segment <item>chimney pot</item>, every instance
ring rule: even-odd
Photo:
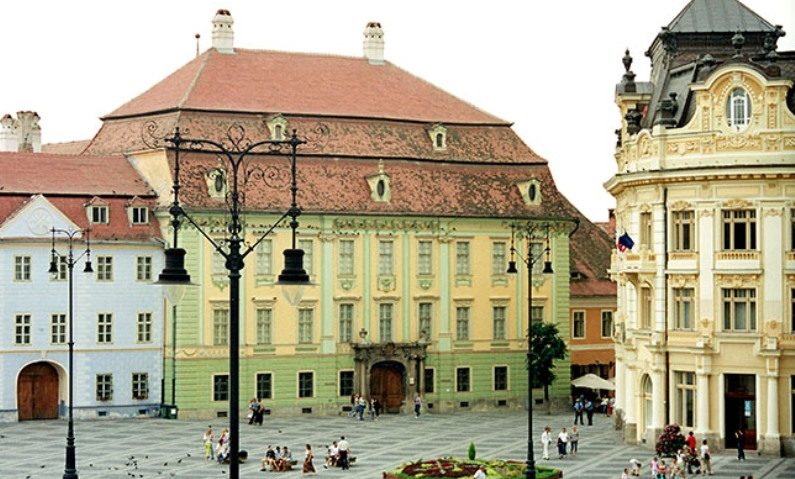
[[[212,45],[218,52],[229,54],[234,53],[234,36],[233,25],[234,21],[229,10],[223,9],[219,9],[213,18]]]
[[[364,38],[363,45],[364,55],[370,64],[379,65],[384,64],[384,33],[382,28],[380,22],[371,21],[367,23],[364,33]]]

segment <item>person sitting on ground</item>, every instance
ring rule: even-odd
[[[633,458],[633,459],[630,460],[630,475],[635,477],[639,477],[641,472],[641,463],[637,460]]]
[[[473,476],[473,479],[485,479],[487,478],[486,474],[486,470],[484,466],[480,466]]]
[[[271,445],[268,445],[266,451],[265,455],[261,461],[261,466],[260,470],[263,471],[267,470],[268,467],[273,468],[276,459],[276,455]]]
[[[282,447],[281,456],[277,458],[276,464],[277,466],[275,470],[278,471],[287,471],[291,470],[292,466],[292,461],[293,459],[288,447],[286,445]]]
[[[333,441],[333,442],[328,448],[328,452],[326,457],[326,461],[324,467],[337,467],[338,457],[339,453],[337,445],[337,441]]]

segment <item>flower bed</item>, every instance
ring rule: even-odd
[[[483,460],[472,461],[452,458],[440,458],[429,460],[420,460],[404,464],[392,471],[383,473],[383,479],[449,478],[469,478],[473,477],[478,468],[482,465],[486,467],[487,477],[491,479],[519,479],[525,477],[525,463],[521,461]],[[556,469],[536,466],[536,479],[562,479],[562,472]]]

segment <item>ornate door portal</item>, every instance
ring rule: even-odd
[[[422,390],[422,382],[424,378],[424,362],[426,355],[427,344],[423,342],[403,343],[369,343],[363,342],[351,344],[355,354],[355,390],[368,398],[378,398],[386,412],[396,413],[405,412],[412,409],[415,394]],[[407,409],[403,410],[404,405],[411,405]]]
[[[58,399],[59,395],[58,374],[55,368],[47,363],[42,362],[29,365],[22,370],[19,376],[17,389],[18,417],[19,421],[35,419],[54,419],[58,417]]]
[[[404,377],[405,369],[402,364],[392,361],[375,364],[372,368],[370,376],[370,397],[378,398],[383,405],[385,413],[400,413],[400,408],[405,398],[404,385]]]

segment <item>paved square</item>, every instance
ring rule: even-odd
[[[369,421],[360,422],[344,417],[267,418],[263,428],[241,424],[241,446],[250,452],[252,460],[241,466],[241,477],[300,477],[300,470],[286,473],[260,472],[258,466],[266,445],[286,445],[294,450],[294,457],[302,462],[305,442],[311,443],[317,457],[324,457],[326,444],[342,435],[346,435],[358,460],[350,471],[321,469],[322,458],[315,461],[319,476],[332,478],[379,479],[382,473],[408,460],[446,455],[465,456],[470,440],[475,442],[479,457],[490,457],[524,459],[526,455],[526,415],[520,412],[489,413],[426,414],[421,417],[388,415],[375,422]],[[228,477],[228,468],[204,461],[200,438],[208,422],[149,419],[78,421],[75,427],[79,475],[82,479],[175,477],[200,479]],[[55,479],[63,475],[66,421],[48,421],[0,424],[0,476],[4,479]],[[622,445],[610,419],[598,415],[592,427],[582,426],[579,455],[562,460],[538,461],[563,468],[565,478],[617,479],[631,457],[647,463],[651,451]],[[755,478],[780,479],[795,477],[795,458],[761,458],[749,453],[747,462],[739,464],[729,452],[714,456],[715,478],[734,478],[753,473]],[[572,416],[538,414],[534,421],[534,441],[536,445],[536,458],[540,458],[540,434],[544,425],[550,425],[554,431],[571,424]],[[210,420],[217,436],[225,423]]]

